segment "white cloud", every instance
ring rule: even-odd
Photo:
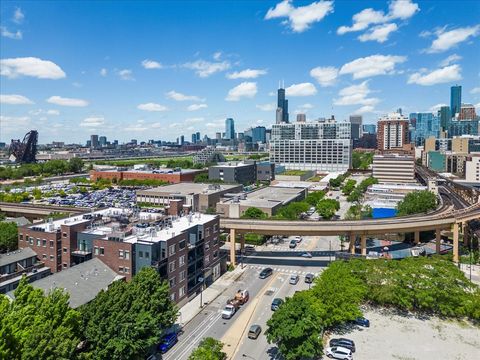
[[[424,71],[420,71],[413,74],[409,76],[408,83],[411,84],[416,84],[424,86],[429,86],[442,83],[447,83],[455,81],[462,79],[461,72],[461,67],[457,64],[447,66],[430,72]]]
[[[106,68],[102,68],[100,71],[100,75],[104,77],[108,76],[107,75],[107,70]]]
[[[274,111],[276,108],[276,104],[274,103],[270,103],[266,104],[262,104],[256,105],[256,109],[257,108],[263,111]]]
[[[18,117],[12,116],[6,116],[0,115],[0,123],[2,124],[2,128],[13,128],[18,129],[19,126],[26,126],[29,124],[30,118],[27,116]]]
[[[391,33],[396,31],[399,27],[394,23],[388,23],[373,27],[366,33],[359,36],[358,39],[363,42],[370,41],[376,41],[382,43],[386,41]]]
[[[58,65],[50,61],[32,57],[25,57],[21,58],[16,58],[0,59],[0,75],[10,78],[16,78],[20,76],[26,76],[35,77],[41,79],[59,79],[67,77],[65,73]]]
[[[197,96],[193,95],[187,95],[174,91],[176,90],[172,90],[166,93],[166,95],[167,98],[177,101],[200,101],[202,102],[206,100]]]
[[[359,58],[343,65],[340,70],[339,74],[352,74],[353,79],[360,79],[362,78],[380,75],[389,75],[394,73],[396,64],[405,62],[407,58],[403,56],[383,55],[378,54],[362,58]]]
[[[207,104],[191,104],[193,105],[189,105],[187,108],[188,111],[194,111],[199,110],[203,108],[207,108],[208,107]]]
[[[355,114],[361,114],[370,113],[374,111],[375,110],[374,106],[370,105],[366,105],[361,107],[355,111]]]
[[[145,104],[140,104],[136,107],[140,110],[152,112],[156,112],[167,111],[168,109],[166,106],[155,103],[143,103]]]
[[[225,100],[230,101],[238,101],[242,98],[252,98],[256,95],[257,91],[257,86],[255,82],[242,82],[242,83],[235,87],[229,90],[228,94]]]
[[[275,7],[269,9],[265,17],[266,20],[286,17],[289,19],[282,22],[282,24],[288,24],[294,32],[302,32],[309,29],[312,24],[320,21],[330,13],[333,12],[333,1],[317,1],[305,6],[300,6],[296,8],[291,4],[291,0],[284,0],[276,5]]]
[[[141,62],[142,66],[146,69],[159,69],[163,68],[162,64],[158,62],[153,60],[146,59]]]
[[[66,98],[59,96],[52,96],[46,100],[49,104],[50,103],[62,106],[77,107],[84,107],[89,105],[88,101],[82,99],[72,98]]]
[[[443,103],[439,103],[439,104],[434,105],[431,107],[430,107],[429,111],[433,113],[436,113],[441,107],[448,106],[448,105]]]
[[[368,85],[368,80],[356,85],[352,85],[347,87],[340,90],[339,93],[340,98],[334,100],[334,104],[342,106],[355,105],[373,106],[377,104],[380,100],[377,98],[369,98],[367,97],[371,92]]]
[[[480,87],[476,87],[474,88],[469,92],[472,94],[479,94],[480,92]]]
[[[446,51],[462,42],[466,41],[471,37],[475,37],[479,35],[480,31],[480,25],[476,25],[476,26],[460,28],[448,31],[445,31],[445,28],[436,31],[437,38],[433,41],[430,47],[427,51],[429,53],[436,53]]]
[[[313,105],[309,103],[307,103],[300,105],[299,108],[304,109],[312,109],[314,106]]]
[[[18,30],[16,32],[12,32],[8,30],[5,26],[1,26],[0,28],[0,32],[1,36],[12,39],[17,40],[21,40],[23,37],[22,31]]]
[[[96,128],[105,125],[105,120],[103,116],[92,116],[84,119],[80,124],[81,127]]]
[[[385,15],[383,11],[377,11],[371,8],[367,8],[358,13],[353,16],[353,25],[350,27],[342,26],[337,29],[337,34],[342,35],[349,32],[354,32],[364,30],[368,28],[372,24],[377,24],[382,23],[386,21]]]
[[[390,3],[389,8],[389,12],[388,19],[398,19],[405,20],[411,17],[420,10],[418,4],[410,2],[412,0],[395,0]]]
[[[328,67],[318,67],[314,68],[310,71],[310,75],[323,87],[334,85],[338,76],[338,69],[334,67],[330,66]]]
[[[285,89],[287,97],[288,96],[295,97],[316,95],[315,94],[317,93],[317,89],[315,87],[312,83],[306,82],[308,83],[293,84]]]
[[[256,78],[262,75],[268,74],[266,70],[258,69],[246,69],[244,70],[227,74],[226,77],[229,79],[247,79]]]
[[[221,56],[222,56],[222,52],[220,51],[216,52],[213,55],[213,59],[217,61],[220,60]]]
[[[117,73],[123,81],[124,80],[134,81],[136,79],[134,79],[132,70],[128,69],[121,69],[123,70],[118,70]]]
[[[440,67],[444,67],[456,62],[457,62],[462,59],[462,57],[456,54],[452,54],[440,62]]]
[[[198,60],[196,61],[183,64],[182,66],[189,69],[194,70],[197,76],[204,78],[208,77],[215,73],[224,71],[229,69],[231,65],[228,61],[218,62],[210,62],[202,60]]]
[[[25,17],[25,16],[20,8],[16,8],[15,13],[14,11],[13,19],[12,19],[15,23],[20,24],[22,23]]]
[[[23,95],[13,94],[0,94],[0,104],[20,105],[29,104],[33,104],[35,103]]]
[[[187,124],[191,124],[200,123],[206,120],[205,119],[204,117],[192,117],[194,118],[189,118],[185,119],[185,123]]]

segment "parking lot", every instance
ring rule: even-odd
[[[370,327],[366,328],[355,326],[333,334],[330,338],[344,337],[353,340],[356,346],[356,351],[352,357],[356,360],[375,360],[394,359],[405,360],[426,359],[445,360],[478,359],[480,352],[480,329],[468,323],[440,319],[435,317],[430,317],[421,318],[396,314],[389,310],[383,309],[379,310],[369,309],[364,312],[366,318],[370,319]]]

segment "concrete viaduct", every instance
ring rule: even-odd
[[[23,216],[30,220],[38,219],[40,217],[44,218],[49,216],[53,212],[57,212],[71,214],[75,214],[87,212],[92,210],[87,208],[72,207],[58,206],[44,205],[22,204],[14,203],[0,202],[0,212],[4,212],[9,216],[16,217]]]

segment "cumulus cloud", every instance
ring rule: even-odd
[[[36,109],[37,110],[33,110],[29,111],[29,114],[36,116],[41,115],[53,115],[57,116],[61,113],[57,110],[51,109],[50,110]]]
[[[377,24],[385,22],[385,15],[383,11],[377,11],[371,8],[367,8],[358,13],[353,16],[353,25],[350,27],[346,26],[342,26],[337,29],[337,34],[342,35],[351,32],[361,31],[366,29],[372,24]]]
[[[368,80],[356,85],[352,85],[344,88],[339,91],[340,98],[334,99],[334,104],[342,106],[355,105],[373,106],[377,104],[380,100],[377,98],[369,98],[367,97],[371,92],[368,85]]]
[[[24,13],[22,12],[21,8],[16,8],[14,13],[12,21],[18,24],[21,24],[23,21],[25,17]]]
[[[374,106],[370,105],[366,105],[361,107],[355,111],[355,114],[361,114],[370,113],[374,111],[375,110]]]
[[[108,76],[107,75],[107,70],[106,68],[102,68],[100,71],[100,75],[104,77]]]
[[[22,31],[18,30],[16,32],[12,32],[7,29],[7,27],[3,26],[0,27],[0,32],[1,36],[12,39],[17,40],[21,40],[23,37]]]
[[[24,105],[33,104],[35,103],[23,95],[13,94],[0,94],[0,104],[20,105]]]
[[[359,36],[358,39],[363,42],[370,41],[376,41],[382,43],[388,40],[390,33],[395,32],[399,27],[394,23],[388,23],[386,24],[380,25],[373,27],[367,32]]]
[[[140,110],[152,112],[158,112],[167,111],[168,109],[166,106],[151,102],[149,103],[140,104],[136,107]]]
[[[317,91],[316,87],[311,83],[307,82],[305,83],[293,84],[285,89],[286,93],[287,96],[296,97],[309,96],[314,95],[318,92]]]
[[[444,67],[456,62],[457,62],[462,59],[462,57],[456,54],[452,54],[440,62],[440,67]]]
[[[338,76],[338,69],[334,67],[330,66],[328,67],[318,67],[314,68],[310,71],[310,75],[323,87],[334,85]]]
[[[435,33],[437,37],[432,43],[430,47],[427,51],[429,53],[437,53],[446,51],[471,38],[478,36],[480,32],[480,25],[475,25],[477,26],[459,28],[452,30],[448,31],[444,28],[437,30]]]
[[[276,108],[276,104],[274,103],[270,103],[266,104],[260,104],[256,105],[256,109],[257,108],[263,111],[274,111]]]
[[[105,125],[105,120],[103,116],[91,116],[84,119],[84,120],[80,122],[80,126],[82,127],[93,128],[101,127],[101,126]]]
[[[172,90],[166,93],[166,95],[167,98],[177,101],[200,101],[202,102],[206,100],[204,99],[194,95],[187,95],[174,91],[176,90]]]
[[[291,28],[293,32],[297,32],[299,33],[309,29],[312,24],[320,21],[329,14],[333,12],[333,1],[319,1],[303,6],[295,7],[291,4],[291,0],[284,0],[276,5],[275,7],[269,9],[265,17],[266,20],[277,18],[288,18],[288,20],[283,21],[282,24],[287,25]]]
[[[247,79],[256,78],[262,75],[268,74],[266,70],[256,69],[246,69],[244,70],[227,74],[226,77],[229,79]]]
[[[448,66],[428,72],[427,70],[422,70],[418,72],[411,74],[408,80],[408,84],[416,84],[424,86],[429,86],[442,83],[448,83],[462,79],[461,72],[461,67],[457,64]]]
[[[128,69],[120,69],[122,70],[118,70],[117,73],[122,80],[126,80],[132,81],[136,80],[134,79],[132,70]]]
[[[59,96],[52,96],[46,100],[49,104],[50,103],[62,106],[75,107],[84,107],[89,105],[88,101],[82,99],[72,98],[67,98]]]
[[[228,94],[225,100],[230,101],[238,101],[242,98],[253,98],[257,93],[257,84],[254,82],[242,82],[242,83],[235,87],[229,90]]]
[[[206,105],[208,104],[191,104],[193,105],[189,105],[187,108],[188,111],[196,111],[201,109],[209,107]]]
[[[380,75],[389,75],[394,73],[396,64],[405,62],[407,58],[403,56],[383,55],[378,54],[370,56],[356,59],[343,65],[340,70],[339,74],[352,74],[353,79],[360,79],[362,78]]]
[[[420,10],[418,4],[414,3],[410,0],[395,0],[390,3],[389,8],[389,14],[387,17],[389,20],[394,19],[398,19],[405,20],[411,17]]]
[[[58,79],[65,78],[66,76],[65,72],[57,65],[51,61],[41,59],[34,57],[25,57],[21,58],[16,58],[0,59],[0,75],[10,78],[16,78],[22,76],[28,76],[43,79]]]
[[[160,69],[163,67],[161,63],[158,62],[153,60],[146,59],[142,61],[141,65],[146,69]]]
[[[202,78],[208,77],[218,72],[221,72],[227,70],[231,67],[230,63],[228,61],[218,62],[211,62],[203,60],[198,60],[194,62],[189,62],[182,65],[184,67],[195,71],[196,75]]]

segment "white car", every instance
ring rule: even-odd
[[[295,239],[297,243],[299,243],[303,240],[301,236],[296,236]]]
[[[227,304],[222,312],[222,318],[225,319],[229,319],[235,314],[236,310],[235,306],[228,304],[228,306]]]
[[[325,353],[327,357],[332,358],[344,360],[353,360],[352,352],[348,349],[343,347],[330,347],[326,348]]]

